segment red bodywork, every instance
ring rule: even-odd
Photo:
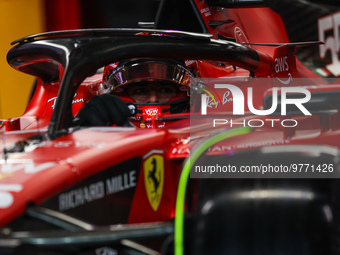
[[[96,225],[123,223],[138,223],[170,220],[174,218],[178,180],[185,160],[189,156],[191,146],[204,137],[212,130],[212,123],[209,119],[196,125],[188,119],[166,122],[165,128],[96,127],[79,130],[41,143],[23,153],[3,153],[4,157],[1,161],[0,184],[0,226],[4,226],[24,213],[28,204],[46,205],[55,210],[61,209],[60,200],[65,193],[70,199],[61,211],[79,217],[77,209],[92,203],[95,209],[97,200],[104,199],[106,203],[115,199],[115,205],[127,206],[125,218],[115,212],[121,209],[109,207],[104,215],[118,215],[104,220],[97,217],[85,214],[84,219]],[[231,65],[221,66],[212,61],[199,61],[198,70],[202,78],[239,77],[271,78],[277,82],[276,87],[290,86],[279,82],[279,78],[284,81],[304,78],[311,91],[338,91],[340,86],[324,83],[320,85],[320,77],[303,65],[295,56],[295,47],[302,46],[290,44],[282,21],[278,14],[268,8],[225,9],[221,10],[211,9],[202,1],[195,2],[206,25],[212,20],[228,20],[224,24],[216,27],[207,26],[214,39],[219,34],[224,37],[233,38],[239,43],[256,50],[260,57],[260,65],[251,73],[244,68],[235,68]],[[294,115],[289,117],[297,120],[299,125],[294,127],[271,126],[269,121],[263,127],[255,128],[249,134],[228,139],[213,146],[208,153],[215,154],[223,154],[269,146],[294,145],[306,144],[311,145],[326,145],[338,148],[340,131],[339,111],[330,114]],[[43,84],[39,79],[33,99],[22,116],[3,121],[3,141],[0,145],[1,149],[10,148],[18,141],[46,131],[53,109],[61,80]],[[161,198],[152,207],[146,186],[150,181],[145,168],[149,158],[155,156],[162,160],[164,172],[162,182]],[[139,163],[132,167],[130,172],[120,174],[118,195],[108,194],[108,177],[101,182],[91,177],[111,167],[137,158]],[[86,79],[80,86],[73,100],[73,115],[93,96],[102,93],[101,81],[102,75],[100,73]],[[87,184],[81,188],[82,192],[92,184],[105,185],[105,195],[98,191],[81,203],[75,204],[74,185],[87,180]],[[272,93],[272,85],[265,84],[254,91],[254,107],[258,109],[262,107],[264,98]],[[231,102],[214,111],[232,112]],[[119,192],[123,192],[133,188],[133,196],[119,196]],[[256,116],[256,119],[265,120],[269,116]],[[287,117],[275,116],[281,121]],[[274,44],[277,46],[268,46],[263,44]],[[211,91],[215,90],[211,87],[207,87]],[[233,120],[241,119],[234,116]]]

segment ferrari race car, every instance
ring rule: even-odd
[[[162,1],[155,21],[150,28],[89,29],[51,32],[29,36],[15,41],[7,56],[8,63],[14,68],[37,78],[37,88],[23,116],[1,121],[0,200],[0,254],[268,254],[339,254],[339,194],[340,85],[337,79],[336,62],[312,69],[296,56],[299,49],[320,48],[325,56],[332,51],[334,41],[328,32],[322,35],[326,42],[316,41],[290,42],[280,15],[266,4],[271,1],[226,0]],[[185,93],[190,99],[188,111],[174,113],[171,107],[179,103],[174,100],[159,106],[154,103],[140,105],[133,101],[124,101],[132,116],[124,125],[78,125],[75,119],[94,98],[103,98],[119,92],[119,86],[115,91],[104,79],[107,67],[113,64],[138,59],[149,61],[174,59],[184,63],[193,74]],[[319,21],[329,30],[339,14],[329,14],[329,18]],[[115,77],[125,81],[132,78],[123,76],[123,71],[134,68],[136,63],[118,70]],[[183,70],[172,64],[172,71]],[[154,73],[155,69],[150,68],[148,74]]]

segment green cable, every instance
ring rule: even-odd
[[[210,92],[207,90],[203,88],[199,88],[208,94],[213,100],[215,104],[216,107],[217,103],[214,97],[211,92]]]
[[[190,170],[197,159],[208,149],[213,145],[223,140],[231,137],[245,134],[250,133],[251,128],[247,127],[241,127],[222,132],[212,137],[205,141],[196,148],[190,155],[187,159],[182,171],[179,182],[177,195],[176,206],[176,210],[174,228],[175,255],[183,255],[183,244],[184,236],[183,238],[184,230],[184,208],[186,188],[190,173]]]

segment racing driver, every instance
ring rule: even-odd
[[[193,80],[194,76],[187,66],[182,62],[174,60],[156,59],[134,59],[126,61],[110,64],[104,68],[103,81],[103,86],[111,93],[95,96],[81,109],[75,118],[75,124],[83,126],[109,126],[113,125],[122,126],[130,126],[135,125],[143,128],[148,127],[154,126],[154,120],[160,117],[165,117],[177,113],[188,112],[190,107],[189,101],[190,89],[190,84]],[[164,122],[157,122],[158,127],[165,126]]]

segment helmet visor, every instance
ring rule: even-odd
[[[185,86],[189,88],[190,81],[192,77],[187,69],[178,64],[170,62],[159,62],[151,60],[143,61],[138,60],[141,62],[131,62],[118,68],[110,75],[106,81],[106,85],[113,90],[120,86],[125,85],[132,83],[162,81],[162,82],[175,83]]]
[[[163,82],[145,82],[135,83],[125,86],[125,90],[128,96],[134,100],[135,102],[144,103],[167,102],[174,98],[180,94],[180,90],[179,85],[172,82],[171,83],[162,81]]]

